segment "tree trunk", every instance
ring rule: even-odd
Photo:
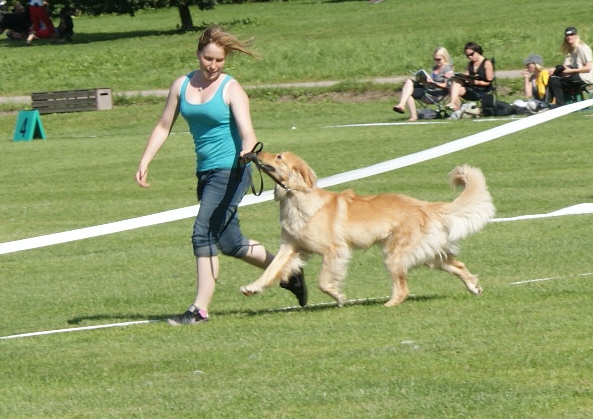
[[[178,6],[179,14],[181,21],[181,29],[185,31],[189,31],[193,30],[194,27],[192,18],[190,12],[189,6],[186,4],[179,4]]]

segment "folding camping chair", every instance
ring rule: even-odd
[[[573,103],[593,98],[593,84],[588,84],[583,82],[581,85],[573,89],[564,89],[566,103]]]
[[[424,87],[424,92],[421,98],[414,98],[420,113],[420,109],[430,109],[429,106],[435,106],[436,119],[447,119],[450,115],[449,110],[442,105],[449,96],[448,94],[444,95],[434,95],[430,94],[431,90],[434,91],[434,87],[430,85],[427,81],[428,74],[423,70],[419,70],[414,73],[417,82]]]
[[[498,99],[497,90],[496,63],[496,61],[493,56],[490,60],[493,66],[493,78],[491,84],[491,89],[483,96],[477,100],[467,100],[462,97],[461,100],[462,105],[469,102],[476,102],[478,107],[482,110],[482,116],[495,116],[488,113],[495,112],[496,104]]]
[[[490,60],[492,64],[493,68],[493,78],[491,84],[491,90],[487,93],[478,101],[481,108],[483,108],[488,105],[494,108],[496,107],[496,103],[498,99],[498,95],[496,71],[496,60],[494,56]]]

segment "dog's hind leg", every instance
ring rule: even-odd
[[[299,253],[291,246],[287,244],[282,244],[277,254],[269,265],[258,279],[250,284],[240,287],[240,290],[243,294],[248,296],[257,293],[261,293],[263,289],[272,286],[276,280],[285,279],[291,274],[295,267],[302,265],[300,259]]]
[[[323,254],[322,259],[322,264],[318,280],[318,285],[321,291],[327,294],[337,301],[338,306],[342,307],[346,301],[346,296],[342,292],[342,284],[347,272],[347,268],[351,255],[351,251],[347,248],[339,248],[327,253]]]
[[[407,272],[400,259],[392,254],[384,252],[384,262],[392,280],[392,290],[390,299],[384,304],[387,307],[397,306],[405,301],[409,294],[409,289],[407,283]]]
[[[456,260],[452,255],[448,255],[447,259],[441,260],[436,260],[429,264],[429,267],[433,268],[437,268],[449,273],[453,274],[460,278],[471,293],[475,295],[482,295],[482,289],[478,282],[478,278],[469,271],[463,262]]]

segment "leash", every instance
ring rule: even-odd
[[[257,142],[251,151],[243,156],[243,160],[253,162],[257,168],[260,175],[260,188],[258,193],[253,182],[253,178],[250,179],[252,193],[256,196],[260,196],[262,194],[264,185],[263,182],[263,177],[260,172],[264,172],[267,175],[278,185],[287,191],[291,191],[291,189],[285,185],[279,180],[263,165],[259,161],[257,157],[259,153],[263,150],[263,143]]]

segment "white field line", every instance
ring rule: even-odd
[[[17,338],[39,336],[53,334],[72,332],[88,330],[101,329],[106,328],[121,327],[133,325],[146,324],[157,321],[147,320],[137,321],[117,323],[110,324],[79,327],[52,330],[35,332],[13,335],[6,336],[0,337],[0,340],[3,340]]]
[[[514,282],[509,284],[510,285],[519,285],[533,283],[549,281],[551,280],[562,279],[578,277],[592,276],[593,274],[593,273],[581,273],[581,274],[565,276],[553,277],[540,278]]]
[[[422,151],[363,168],[342,173],[322,179],[318,183],[320,187],[331,186],[371,176],[405,167],[449,154],[511,134],[568,114],[593,105],[593,98],[561,107],[512,122],[444,144]],[[74,230],[8,242],[0,243],[0,255],[95,237],[168,222],[194,217],[199,209],[197,205],[131,219]],[[258,197],[251,195],[246,196],[240,206],[250,205],[270,200],[274,197],[271,190]]]
[[[414,125],[415,126],[433,124],[448,124],[452,122],[449,120],[431,120],[427,121],[400,122],[382,123],[362,123],[352,124],[334,125],[322,127],[325,128],[340,128],[363,127],[392,126]],[[488,118],[484,119],[480,118],[473,119],[473,122],[477,123],[484,122],[490,122],[505,121],[521,119],[526,117],[519,117],[519,118],[511,116],[512,117],[498,118]]]
[[[363,123],[353,124],[335,125],[322,127],[325,128],[340,128],[363,127],[389,126],[417,125],[438,124],[446,124],[451,122],[449,121],[417,121],[413,122],[404,122],[382,123]]]
[[[63,333],[75,332],[107,328],[122,327],[152,323],[163,322],[160,320],[144,320],[140,321],[123,322],[110,324],[88,326],[59,329],[18,334],[0,337],[0,340],[5,340],[19,338],[40,336]],[[347,300],[345,304],[358,304],[379,301],[387,301],[390,296],[384,296],[386,297],[363,298]],[[298,306],[290,306],[286,307],[264,310],[271,313],[276,312],[299,310],[305,309],[299,306]],[[326,302],[307,306],[306,309],[325,307],[332,306],[337,306],[337,302]]]

